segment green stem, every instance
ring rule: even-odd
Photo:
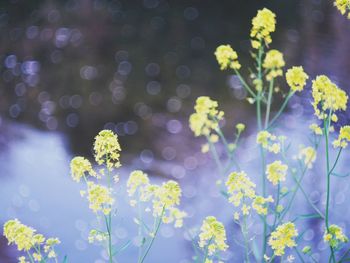
[[[159,230],[165,210],[165,206],[164,205],[160,216],[156,225],[156,227],[152,234],[152,238],[147,248],[145,253],[139,262],[139,263],[143,263],[151,248],[154,242],[156,236]]]
[[[247,229],[247,224],[246,220],[247,218],[245,214],[243,217],[243,224],[242,233],[244,238],[245,246],[245,253],[246,263],[249,263],[250,262],[249,257],[249,243],[247,235],[248,230]]]
[[[31,254],[30,255],[29,251],[27,251],[27,254],[31,262],[31,263],[35,263],[33,258]]]
[[[330,117],[332,113],[330,112],[327,118],[324,119],[324,128],[326,155],[326,159],[327,179],[327,190],[326,205],[326,209],[325,222],[327,230],[327,233],[329,230],[329,214],[330,194],[330,178],[331,176],[329,158],[329,137],[328,139],[329,133]],[[334,253],[334,249],[330,245],[331,254],[329,260],[329,262],[336,262]]]
[[[279,110],[272,119],[269,124],[267,129],[270,129],[274,124],[283,112],[288,104],[289,101],[292,96],[293,96],[295,92],[290,91],[287,96]]]
[[[279,219],[280,214],[281,213],[277,211],[279,205],[280,199],[280,182],[278,183],[277,194],[277,199],[275,209],[275,216],[273,225],[273,229],[275,229],[276,224],[278,217]]]
[[[249,86],[241,75],[237,69],[234,69],[235,72],[242,84],[249,94],[254,98],[256,98],[256,95]]]
[[[213,237],[208,241],[208,243],[206,247],[203,259],[203,263],[205,263],[208,256],[209,250],[209,245],[211,244]]]
[[[138,188],[138,201],[137,205],[138,211],[138,221],[139,219],[138,226],[138,235],[141,243],[142,241],[143,243],[143,224],[141,223],[142,219],[141,216],[142,212],[141,214],[140,195],[140,191]],[[142,253],[142,245],[144,244],[140,244],[139,248],[138,249],[138,262],[140,261]]]
[[[302,188],[301,183],[308,169],[307,164],[306,165],[302,171],[299,181],[292,172],[293,179],[296,181],[297,184],[294,190],[291,198],[286,208],[280,218],[277,224],[278,226],[284,218],[287,213],[290,209],[296,196],[297,192],[300,189],[298,188]],[[312,207],[319,213],[322,218],[324,218],[324,215],[321,213],[320,212],[309,199],[307,195],[304,190],[304,195]],[[284,148],[282,154],[283,159],[289,167],[290,166],[288,160],[285,155]],[[319,146],[319,140],[315,145],[315,150],[316,152]]]
[[[209,144],[212,155],[219,169],[221,177],[222,176],[224,176],[223,173],[224,170],[219,158],[218,154],[216,150],[215,146],[210,140],[209,136],[206,136],[208,144]]]
[[[110,204],[109,207],[111,210],[108,215],[108,218],[104,217],[106,218],[106,225],[108,236],[108,247],[109,263],[113,263],[113,259],[112,244],[112,217],[111,215],[112,211],[112,207]],[[109,168],[108,169],[109,157],[107,156],[106,155],[107,173],[107,185],[109,190],[111,190],[111,172]]]
[[[339,260],[338,262],[341,263],[350,251],[350,247],[349,250],[348,248]]]
[[[274,83],[274,79],[272,77],[272,80],[270,82],[268,96],[267,106],[266,110],[265,121],[265,126],[264,124],[265,129],[267,129],[269,121],[271,106],[272,101],[273,87]]]

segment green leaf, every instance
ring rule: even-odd
[[[68,262],[68,258],[66,254],[62,262],[63,263],[67,263]]]

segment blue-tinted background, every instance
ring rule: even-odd
[[[236,122],[246,122],[248,129],[239,158],[254,177],[258,171],[257,151],[254,147],[254,109],[245,101],[246,95],[230,72],[220,72],[213,53],[217,45],[229,43],[238,51],[241,63],[252,67],[249,50],[249,32],[252,18],[261,7],[268,7],[277,14],[277,31],[273,35],[272,47],[284,51],[287,66],[301,64],[312,77],[318,74],[327,74],[344,89],[349,91],[348,76],[350,72],[350,21],[341,16],[328,0],[291,0],[169,1],[155,0],[133,1],[73,0],[69,1],[37,1],[11,0],[0,2],[0,180],[1,184],[0,223],[14,217],[48,235],[61,237],[62,243],[59,248],[60,255],[68,254],[70,262],[104,262],[101,248],[88,244],[86,238],[94,217],[78,194],[80,187],[69,178],[69,162],[72,156],[80,154],[90,158],[93,138],[99,130],[106,128],[114,130],[119,136],[123,151],[122,155],[121,186],[131,169],[143,169],[151,175],[153,180],[162,181],[161,177],[179,180],[184,191],[183,207],[190,215],[185,227],[192,228],[199,224],[206,215],[215,214],[226,224],[232,250],[224,256],[230,262],[239,262],[240,249],[231,237],[239,234],[239,229],[231,223],[233,209],[218,194],[214,184],[217,177],[215,168],[209,156],[200,153],[201,138],[196,140],[188,128],[188,118],[197,96],[208,95],[219,101],[227,116],[225,129],[229,137]],[[175,230],[168,226],[163,226],[160,237],[150,255],[149,262],[188,262],[194,253],[191,244],[183,230]],[[307,123],[311,122],[310,86],[291,101],[288,111],[295,117],[285,116],[281,131],[292,137],[295,144],[306,142]],[[121,244],[137,233],[131,219],[134,213],[127,205],[125,196],[120,195],[120,212],[115,234]],[[332,204],[342,213],[334,215],[334,221],[345,224],[347,211],[345,203],[348,184],[345,178],[334,183],[336,189]],[[318,206],[322,208],[324,186],[318,175],[322,173],[322,155],[319,172],[316,168],[307,179],[308,192]],[[326,251],[321,234],[323,226],[320,221],[310,221],[306,241],[313,244],[318,258]],[[0,262],[17,262],[14,247],[8,247],[5,240],[0,238]],[[120,257],[120,262],[134,262],[136,249],[132,247]],[[301,196],[295,210],[309,210]],[[342,113],[340,123],[349,122],[349,113]],[[280,87],[286,91],[285,83],[281,82]],[[344,154],[344,164],[350,155]]]

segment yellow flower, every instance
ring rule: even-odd
[[[83,157],[77,156],[72,159],[70,165],[71,175],[74,181],[79,182],[81,181],[79,180],[87,174],[85,173],[91,174],[89,175],[97,177],[97,175],[93,169],[91,164],[88,160]]]
[[[10,220],[5,223],[4,228],[4,235],[7,239],[9,243],[9,244],[14,243],[17,245],[17,249],[20,251],[29,251],[33,246],[33,241],[35,234],[36,230],[32,228],[22,224],[19,220],[15,219],[14,220]]]
[[[350,0],[335,0],[334,4],[341,13],[342,15],[346,15],[344,14],[348,13],[347,16],[349,20],[350,18]]]
[[[205,135],[206,136],[210,136],[210,131],[218,129],[218,121],[222,120],[224,113],[217,110],[218,104],[216,101],[212,100],[206,96],[202,96],[197,98],[195,107],[195,112],[190,117],[189,121],[191,130],[194,132],[195,136]]]
[[[270,34],[275,31],[276,23],[276,16],[273,12],[266,8],[263,9],[258,11],[257,15],[252,19],[252,27],[250,35],[253,40],[252,43],[253,48],[259,48],[260,46],[261,41],[264,41],[266,45],[270,44],[272,41]]]
[[[41,254],[37,253],[33,253],[32,255],[34,259],[34,261],[36,261],[40,262],[42,259],[42,258]]]
[[[266,198],[265,198],[261,196],[256,196],[253,201],[252,206],[254,210],[256,210],[257,213],[261,215],[267,215],[268,209],[268,203],[270,203],[274,202],[273,198],[270,196],[269,196]]]
[[[183,220],[187,215],[187,213],[175,207],[170,207],[169,209],[168,207],[168,212],[162,219],[164,223],[170,223],[175,222],[174,226],[176,227],[174,228],[179,228],[183,226]]]
[[[261,131],[257,134],[257,138],[256,140],[257,144],[260,144],[263,148],[269,150],[267,151],[272,152],[276,154],[280,152],[281,145],[276,136],[272,134],[267,131]]]
[[[96,162],[101,165],[102,164],[106,164],[108,168],[108,169],[112,169],[114,167],[120,167],[121,165],[119,160],[121,148],[116,134],[109,130],[103,130],[99,132],[99,133],[95,138],[94,146],[95,158]]]
[[[223,224],[217,220],[214,216],[209,216],[205,218],[201,227],[201,231],[199,235],[199,247],[204,248],[208,245],[208,255],[210,256],[220,251],[224,251],[229,247],[226,243],[226,232]]]
[[[238,56],[236,52],[237,51],[234,51],[230,45],[222,45],[216,48],[215,55],[217,60],[220,66],[221,70],[224,70],[228,68],[235,69],[239,70],[241,66],[240,63],[238,61]]]
[[[314,100],[312,104],[316,115],[320,119],[327,118],[330,110],[333,114],[334,113],[339,110],[346,110],[348,97],[345,92],[337,87],[337,85],[330,81],[328,77],[324,75],[320,75],[322,76],[317,76],[315,80],[313,80],[312,89],[312,95]]]
[[[30,249],[35,249],[36,252],[32,253],[33,258],[37,261],[41,261],[43,257],[43,253],[40,253],[42,244],[44,247],[43,251],[48,254],[53,250],[53,246],[61,242],[56,238],[50,238],[45,241],[45,237],[40,234],[36,234],[36,230],[21,223],[18,219],[16,219],[7,221],[4,225],[4,236],[8,239],[9,245],[13,243],[17,245],[17,249],[20,251],[25,251],[29,253]],[[20,263],[27,263],[26,258],[22,256],[18,259]],[[46,247],[49,245],[49,248]]]
[[[281,161],[274,161],[274,162],[268,165],[267,164],[266,170],[267,178],[273,185],[277,185],[279,182],[284,181],[285,181],[288,168],[288,166],[284,164],[283,165]]]
[[[94,229],[90,230],[88,238],[88,242],[91,243],[95,242],[95,241],[99,242],[107,240],[108,236],[108,233],[100,231],[98,231]]]
[[[87,181],[88,190],[88,194],[87,198],[89,202],[89,208],[93,210],[96,213],[100,211],[107,215],[111,212],[111,206],[113,205],[114,201],[114,200],[111,194],[111,190],[101,185],[93,183],[94,182],[89,181],[88,183]]]
[[[311,124],[309,127],[313,132],[315,135],[322,135],[323,133],[322,129],[316,124]]]
[[[287,247],[291,248],[296,246],[297,245],[294,239],[298,234],[298,233],[293,222],[288,222],[286,223],[281,225],[277,227],[277,229],[273,232],[272,232],[268,242],[272,249],[273,249],[274,253],[276,256],[280,256],[284,255],[285,251],[286,246]]]
[[[313,167],[313,163],[315,162],[317,154],[314,148],[312,147],[304,147],[299,150],[298,159],[303,161],[306,166],[310,169]]]
[[[237,132],[240,133],[244,131],[245,129],[245,125],[242,123],[238,123],[236,126]]]
[[[206,153],[209,152],[210,148],[208,143],[204,144],[201,146],[201,151],[202,153]]]
[[[139,170],[136,170],[131,173],[127,182],[127,191],[129,196],[133,196],[137,190],[140,190],[140,194],[143,191],[144,187],[149,185],[149,180],[147,174],[146,174]]]
[[[161,213],[163,208],[166,209],[173,207],[176,205],[179,205],[180,201],[181,193],[181,189],[178,183],[172,180],[168,180],[170,181],[164,183],[160,186],[156,186],[154,185],[150,187],[153,197],[153,210],[154,214],[159,216]]]
[[[29,263],[29,260],[28,262],[24,256],[22,256],[18,258],[19,262],[20,263]]]
[[[324,238],[323,236],[325,242],[329,243],[329,245],[333,248],[337,248],[341,243],[345,243],[348,242],[348,238],[344,235],[342,228],[334,224],[333,224],[329,226],[328,230],[326,229],[324,236]]]
[[[270,81],[272,79],[283,75],[283,72],[281,68],[285,66],[285,62],[283,56],[283,55],[280,51],[276,50],[272,50],[268,51],[264,60],[263,65],[264,68],[269,70],[269,72],[266,76],[266,79]]]
[[[348,144],[349,141],[350,143],[350,126],[348,125],[347,125],[340,128],[340,132],[337,140],[334,141],[333,144],[334,147],[337,148],[341,147],[342,148],[346,148]]]
[[[249,179],[246,173],[242,171],[243,172],[232,172],[229,176],[226,182],[227,190],[228,194],[230,195],[229,200],[233,205],[237,207],[241,204],[242,200],[242,199],[247,198],[253,199],[255,196],[255,189],[256,185]]]
[[[292,91],[302,91],[304,87],[306,84],[306,82],[309,77],[304,71],[303,67],[301,66],[297,67],[295,66],[290,69],[287,70],[286,75],[286,79],[287,83],[290,87]]]

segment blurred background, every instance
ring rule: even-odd
[[[337,11],[329,0],[224,0],[220,1],[204,0],[189,1],[143,0],[132,1],[112,0],[49,0],[45,1],[3,0],[0,4],[0,186],[1,190],[0,211],[0,224],[14,217],[46,234],[61,237],[62,243],[59,252],[68,254],[71,262],[104,262],[105,255],[100,253],[100,248],[87,244],[87,234],[93,217],[78,194],[80,186],[71,182],[68,171],[70,158],[75,155],[93,156],[91,149],[94,136],[102,129],[113,129],[119,136],[123,150],[121,176],[126,176],[131,169],[144,169],[157,180],[162,177],[179,179],[184,189],[184,207],[188,209],[193,224],[199,224],[204,216],[213,209],[213,198],[217,197],[215,191],[206,192],[209,177],[215,174],[210,157],[200,153],[200,145],[203,141],[194,137],[188,127],[188,118],[193,110],[195,99],[202,94],[218,100],[227,117],[224,129],[230,134],[237,121],[248,124],[247,141],[254,130],[254,110],[246,100],[246,94],[235,76],[220,71],[213,54],[219,44],[231,44],[238,53],[242,65],[251,66],[249,34],[252,18],[260,8],[267,7],[277,14],[277,27],[271,46],[284,52],[287,66],[302,65],[312,78],[317,74],[327,74],[342,88],[349,92],[350,56],[350,22]],[[190,242],[177,242],[185,233],[165,227],[161,235],[170,245],[158,242],[149,262],[189,262],[193,253]],[[291,101],[288,111],[297,118],[308,121],[312,116],[309,87]],[[13,247],[8,247],[5,240],[0,237],[0,262],[16,262],[16,254]],[[115,235],[125,241],[130,235],[131,223],[127,226],[117,228]],[[341,115],[340,123],[349,123],[349,112]],[[131,262],[133,253],[129,252],[119,262]],[[225,208],[215,213],[226,213],[227,223],[232,210]],[[233,262],[232,256],[229,252],[226,260]],[[281,80],[280,89],[288,90]],[[204,184],[201,191],[198,187],[199,182]],[[322,200],[322,188],[317,195]],[[246,77],[249,70],[243,69],[243,73]],[[129,213],[125,204],[125,214]],[[349,186],[343,183],[344,190]]]

